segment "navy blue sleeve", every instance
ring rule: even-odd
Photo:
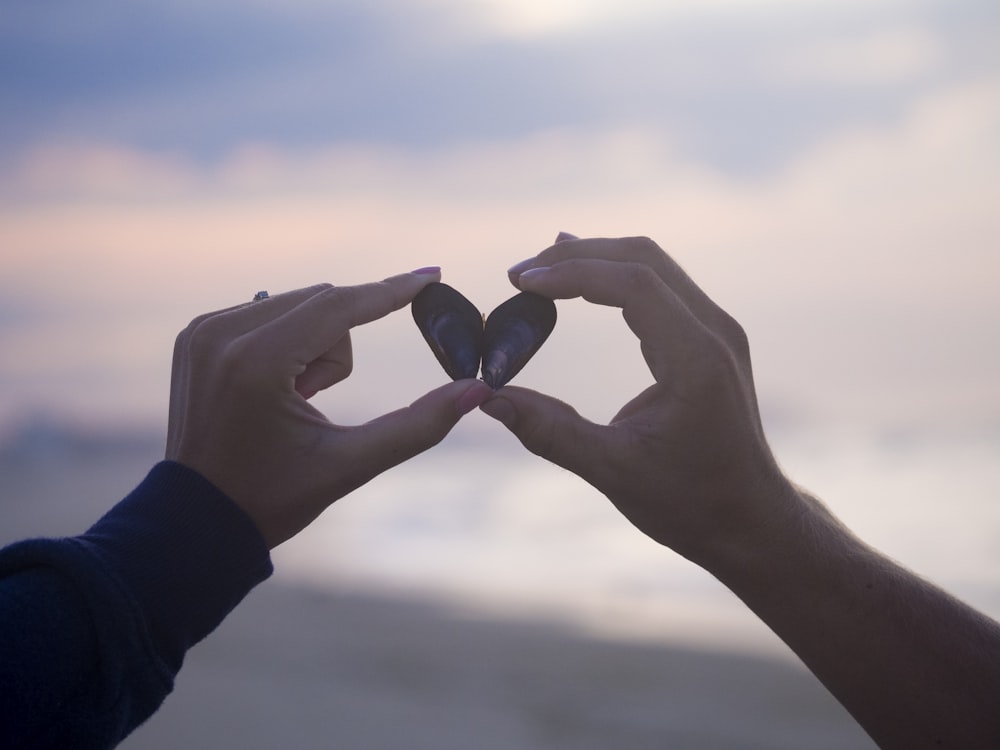
[[[27,540],[0,550],[0,747],[93,749],[113,747],[155,711],[170,691],[187,649],[210,633],[256,584],[270,576],[272,568],[267,546],[247,515],[200,475],[178,464],[165,461],[155,466],[143,482],[84,534],[73,538]]]

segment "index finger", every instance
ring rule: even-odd
[[[411,302],[414,296],[428,284],[440,279],[440,271],[434,270],[396,275],[381,281],[352,286],[330,287],[310,297],[278,318],[263,326],[257,333],[273,343],[275,350],[284,351],[300,365],[308,364],[329,350],[352,328],[381,318]]]
[[[676,293],[693,314],[710,324],[716,323],[723,311],[693,280],[673,258],[648,237],[628,237],[616,239],[602,238],[580,239],[562,239],[533,258],[514,267],[510,273],[512,283],[519,287],[519,273],[526,269],[550,266],[573,259],[605,260],[626,263],[638,263],[648,266],[670,288]]]
[[[581,298],[593,303],[621,308],[626,323],[640,340],[643,354],[656,379],[667,373],[671,359],[677,359],[678,349],[693,345],[694,339],[706,332],[700,320],[692,314],[683,301],[654,271],[644,264],[591,259],[574,259],[561,262],[549,267],[533,269],[522,274],[519,281],[523,290],[558,299]]]

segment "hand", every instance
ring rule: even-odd
[[[505,387],[480,408],[505,424],[529,450],[581,476],[607,496],[628,519],[649,536],[703,565],[724,546],[738,550],[748,529],[762,529],[775,502],[801,502],[779,470],[765,441],[757,406],[746,336],[736,321],[710,300],[659,246],[645,238],[578,240],[572,237],[511,269],[511,281],[519,289],[561,299],[580,297],[592,303],[621,307],[626,324],[639,339],[641,350],[655,383],[626,404],[606,427],[585,420],[564,402],[523,388]]]
[[[656,383],[625,405],[608,426],[593,425],[559,400],[522,388],[504,387],[480,409],[504,422],[528,449],[576,473],[598,488],[640,529],[712,572],[755,612],[802,660],[882,747],[999,747],[1000,727],[995,696],[1000,694],[1000,625],[904,569],[860,541],[816,500],[796,490],[781,474],[764,439],[755,396],[746,337],[739,324],[712,302],[667,255],[648,239],[562,241],[510,270],[512,281],[518,288],[556,298],[582,297],[594,303],[621,307]]]
[[[439,442],[460,418],[492,394],[487,385],[474,380],[456,381],[428,393],[409,406],[354,428],[334,425],[306,401],[317,392],[345,379],[352,370],[351,328],[373,321],[406,305],[427,284],[440,278],[438,271],[398,275],[380,282],[350,287],[316,286],[197,317],[177,338],[174,354],[166,457],[196,470],[246,510],[271,548],[299,532],[333,502],[383,472]]]

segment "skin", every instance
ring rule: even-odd
[[[435,389],[408,406],[356,427],[336,426],[307,402],[314,394],[347,378],[353,366],[350,330],[406,306],[426,284],[441,279],[437,268],[399,275],[371,284],[341,287],[323,285],[290,292],[198,317],[175,340],[166,458],[186,465],[206,477],[248,513],[271,549],[296,534],[335,501],[386,470],[440,442],[460,418],[493,394],[487,385],[475,380],[460,380]]]
[[[576,298],[621,309],[656,382],[625,405],[607,426],[586,421],[566,402],[527,389],[508,386],[494,393],[481,381],[460,380],[435,389],[408,406],[353,428],[335,425],[308,403],[312,395],[345,379],[352,370],[350,330],[406,306],[425,285],[441,277],[433,268],[359,286],[307,288],[198,317],[178,336],[175,348],[166,457],[200,472],[245,510],[272,549],[304,528],[330,504],[387,469],[438,443],[462,416],[477,406],[511,430],[528,450],[574,472],[601,491],[640,531],[698,564],[722,581],[777,633],[883,748],[1000,748],[1000,626],[863,544],[818,502],[783,476],[766,442],[758,410],[746,336],[740,325],[703,293],[667,254],[647,238],[579,240],[565,235],[554,246],[510,269],[513,286],[557,299]]]
[[[607,426],[590,423],[566,403],[528,389],[507,386],[480,408],[505,425],[530,451],[576,473],[603,493],[639,530],[706,569],[724,583],[784,640],[882,748],[1000,748],[1000,625],[869,548],[817,501],[783,476],[765,440],[757,404],[746,335],[653,241],[643,238],[579,240],[564,234],[555,245],[510,269],[510,279],[516,288],[558,299],[582,298],[591,303],[618,307],[638,342],[656,383],[627,403]]]

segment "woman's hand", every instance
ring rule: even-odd
[[[408,304],[425,285],[440,278],[437,269],[398,275],[377,283],[344,287],[325,285],[294,291],[198,317],[177,338],[174,354],[166,457],[194,469],[216,485],[248,513],[271,549],[299,532],[333,502],[388,469],[440,442],[461,417],[492,394],[485,384],[472,380],[457,381],[432,391],[408,406],[356,427],[335,426],[306,401],[316,393],[348,377],[352,369],[351,329],[382,317]]]

